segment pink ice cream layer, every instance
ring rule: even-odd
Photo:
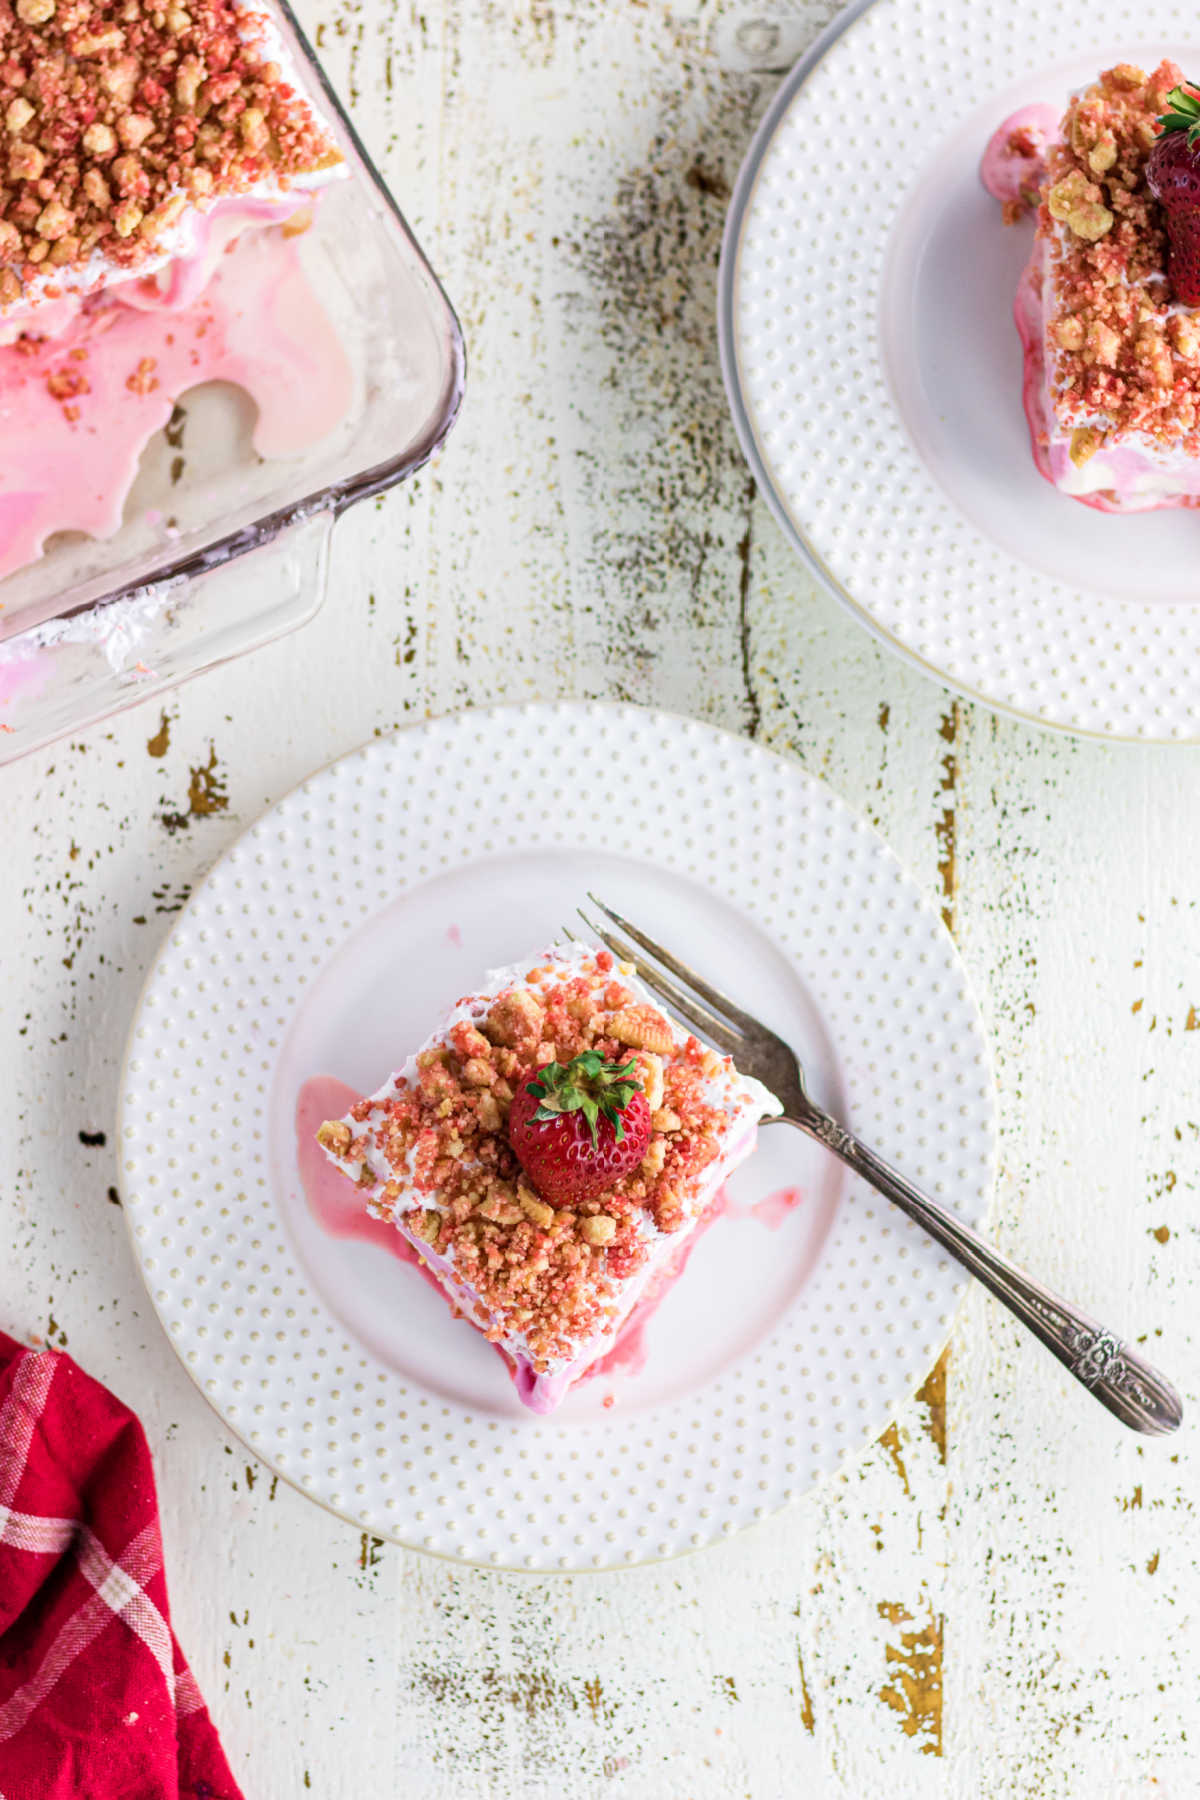
[[[202,222],[194,250],[153,274],[83,299],[71,296],[38,309],[38,325],[55,333],[0,345],[0,577],[37,558],[51,534],[74,529],[102,539],[116,533],[145,445],[168,422],[178,396],[199,384],[223,379],[244,388],[258,407],[253,446],[263,458],[296,455],[330,431],[348,410],[353,385],[347,358],[301,266],[296,243],[275,228],[309,198],[294,194],[285,200],[237,199],[215,206]]]

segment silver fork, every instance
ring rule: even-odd
[[[981,1282],[1044,1343],[1075,1378],[1128,1427],[1151,1436],[1175,1432],[1182,1419],[1182,1402],[1172,1384],[1128,1344],[1011,1263],[951,1211],[927,1196],[812,1101],[798,1059],[786,1043],[707,982],[690,967],[589,892],[588,897],[618,931],[598,927],[579,909],[586,925],[622,961],[632,964],[647,987],[693,1032],[733,1059],[740,1071],[761,1081],[783,1104],[783,1119],[818,1141],[897,1206]]]

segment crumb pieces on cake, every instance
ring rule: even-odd
[[[1166,274],[1167,242],[1160,208],[1146,184],[1145,171],[1170,90],[1184,79],[1177,65],[1165,60],[1151,75],[1127,63],[1110,69],[1069,103],[1060,139],[1049,148],[1038,231],[1047,244],[1047,318],[1052,357],[1053,401],[1061,426],[1071,434],[1070,457],[1079,467],[1109,441],[1135,433],[1200,456],[1200,325],[1193,313],[1176,309]]]
[[[157,359],[148,356],[140,359],[134,370],[126,379],[125,385],[128,390],[140,396],[144,396],[156,390],[160,384],[156,373]]]
[[[216,197],[244,193],[269,176],[278,188],[341,159],[332,139],[270,54],[264,18],[227,0],[100,0],[20,0],[0,10],[0,303],[13,305],[30,281],[54,269],[78,269],[97,254],[122,270],[135,270],[152,256],[189,203],[204,207]]]
[[[1015,128],[1004,141],[1005,154],[1015,163],[1027,163],[1031,170],[1039,168],[1043,150],[1043,134],[1026,124]],[[1022,181],[1016,198],[1002,202],[1002,221],[1007,225],[1016,224],[1037,208],[1040,200],[1040,186],[1035,174]]]
[[[360,1101],[343,1121],[323,1125],[320,1140],[336,1156],[392,1171],[388,1180],[369,1173],[372,1213],[395,1220],[399,1203],[415,1194],[427,1203],[403,1210],[404,1225],[476,1292],[475,1321],[491,1340],[521,1335],[536,1369],[570,1357],[617,1318],[621,1307],[620,1285],[643,1268],[660,1234],[677,1232],[693,1220],[698,1178],[721,1154],[727,1118],[714,1081],[736,1078],[730,1060],[673,1029],[661,1012],[639,1000],[607,951],[573,965],[545,962],[495,998],[460,1002],[470,1013],[418,1056],[415,1085],[400,1084],[392,1098]],[[567,1208],[554,1207],[532,1189],[506,1139],[505,1124],[513,1095],[545,1062],[566,1062],[592,1048],[610,1060],[633,1055],[643,1089],[654,1104],[652,1136],[641,1166],[598,1197]]]

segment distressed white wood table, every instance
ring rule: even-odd
[[[472,356],[465,413],[436,469],[338,527],[330,603],[310,628],[113,725],[4,770],[3,942],[0,1325],[65,1346],[141,1412],[157,1457],[175,1622],[249,1796],[405,1794],[415,1800],[886,1796],[1180,1800],[1196,1792],[1197,1459],[1190,1430],[1166,1445],[1123,1434],[979,1292],[970,1296],[944,1363],[861,1465],[784,1516],[692,1559],[619,1576],[542,1580],[446,1566],[361,1537],[248,1463],[177,1365],[138,1282],[123,1226],[112,1128],[119,1053],[142,975],[173,914],[218,853],[272,800],[325,759],[425,713],[501,699],[610,695],[691,711],[793,754],[871,817],[943,907],[983,1001],[995,1045],[1002,1109],[1002,1167],[993,1228],[1001,1245],[1105,1318],[1142,1332],[1194,1402],[1200,1058],[1200,759],[1195,751],[1121,748],[1050,737],[966,706],[887,656],[804,575],[752,491],[726,415],[715,351],[714,276],[725,202],[745,144],[775,85],[772,28],[700,0],[323,0],[303,7],[327,63],[459,306]],[[780,7],[788,53],[799,51],[832,6]]]

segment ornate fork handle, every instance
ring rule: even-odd
[[[1046,1345],[1074,1377],[1126,1425],[1144,1434],[1159,1435],[1175,1431],[1182,1419],[1182,1401],[1169,1381],[1115,1334],[1066,1302],[1004,1257],[954,1214],[927,1196],[815,1105],[804,1117],[784,1119],[818,1140],[910,1217],[1016,1315]]]
[[[621,962],[633,965],[647,985],[692,1031],[735,1058],[739,1070],[760,1080],[784,1105],[783,1121],[811,1135],[904,1211],[1018,1317],[1090,1392],[1126,1425],[1155,1436],[1175,1431],[1182,1419],[1182,1404],[1173,1386],[1132,1348],[1009,1262],[954,1214],[922,1193],[810,1100],[800,1063],[789,1044],[705,980],[677,956],[592,894],[592,902],[617,931],[595,927],[585,913],[583,920]],[[654,961],[643,960],[634,944]]]

